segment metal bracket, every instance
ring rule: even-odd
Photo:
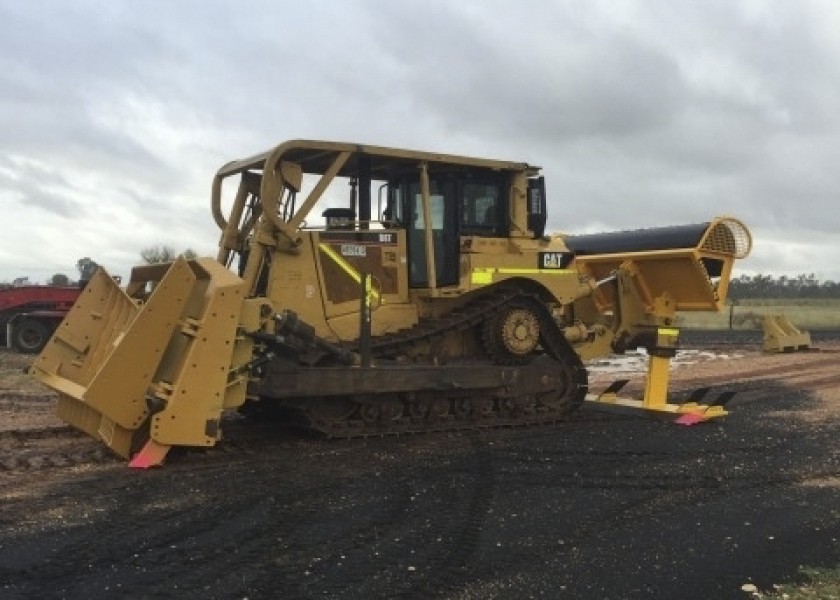
[[[728,413],[724,407],[735,395],[736,391],[721,392],[713,402],[706,404],[701,402],[710,391],[710,387],[698,388],[691,393],[685,402],[679,404],[668,402],[667,394],[670,372],[670,357],[650,355],[648,361],[648,367],[642,399],[621,397],[617,394],[626,386],[629,380],[625,379],[613,381],[601,394],[588,394],[585,401],[608,406],[617,406],[663,414],[672,414],[681,417],[691,415],[687,420],[677,420],[683,424],[691,424],[727,415]]]

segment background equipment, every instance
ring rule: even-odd
[[[0,289],[0,343],[19,352],[32,354],[40,352],[82,291],[79,286],[22,285],[24,286],[12,286]]]

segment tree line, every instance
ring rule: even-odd
[[[728,296],[730,300],[749,299],[821,299],[840,298],[840,283],[831,280],[821,281],[811,272],[810,274],[800,274],[793,277],[782,275],[777,277],[770,274],[742,275],[730,281]]]
[[[169,246],[163,245],[155,245],[142,250],[140,254],[141,258],[145,264],[155,264],[173,261],[177,258],[181,257],[191,260],[196,258],[196,252],[189,248],[179,253]],[[74,281],[66,273],[55,273],[46,283],[47,285],[60,286],[76,285],[77,283],[89,280],[100,265],[89,257],[83,257],[78,260],[75,265],[79,275],[78,281]],[[0,282],[0,289],[33,284],[27,276],[15,278],[12,282]]]

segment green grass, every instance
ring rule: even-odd
[[[801,583],[779,584],[774,586],[774,591],[763,591],[752,595],[753,597],[771,600],[779,599],[788,600],[812,600],[816,599],[823,600],[836,599],[840,600],[840,567],[830,568],[801,567],[799,571],[805,580]]]

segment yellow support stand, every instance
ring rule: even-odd
[[[602,394],[590,394],[586,396],[587,401],[606,405],[617,406],[648,411],[655,413],[673,414],[691,418],[681,422],[688,424],[728,415],[722,404],[701,404],[695,401],[704,395],[708,390],[699,390],[700,394],[693,394],[688,402],[678,404],[668,403],[668,390],[670,375],[670,365],[671,357],[669,352],[658,353],[655,351],[649,356],[643,396],[641,400],[637,399],[620,397],[617,392],[626,384],[627,380],[617,382],[610,386]],[[676,343],[677,329],[658,329],[658,345],[660,349],[675,348]],[[730,394],[726,396],[727,401],[734,394]]]
[[[647,374],[642,407],[649,410],[659,410],[668,405],[667,398],[670,370],[670,357],[650,356],[648,362],[648,370]]]

